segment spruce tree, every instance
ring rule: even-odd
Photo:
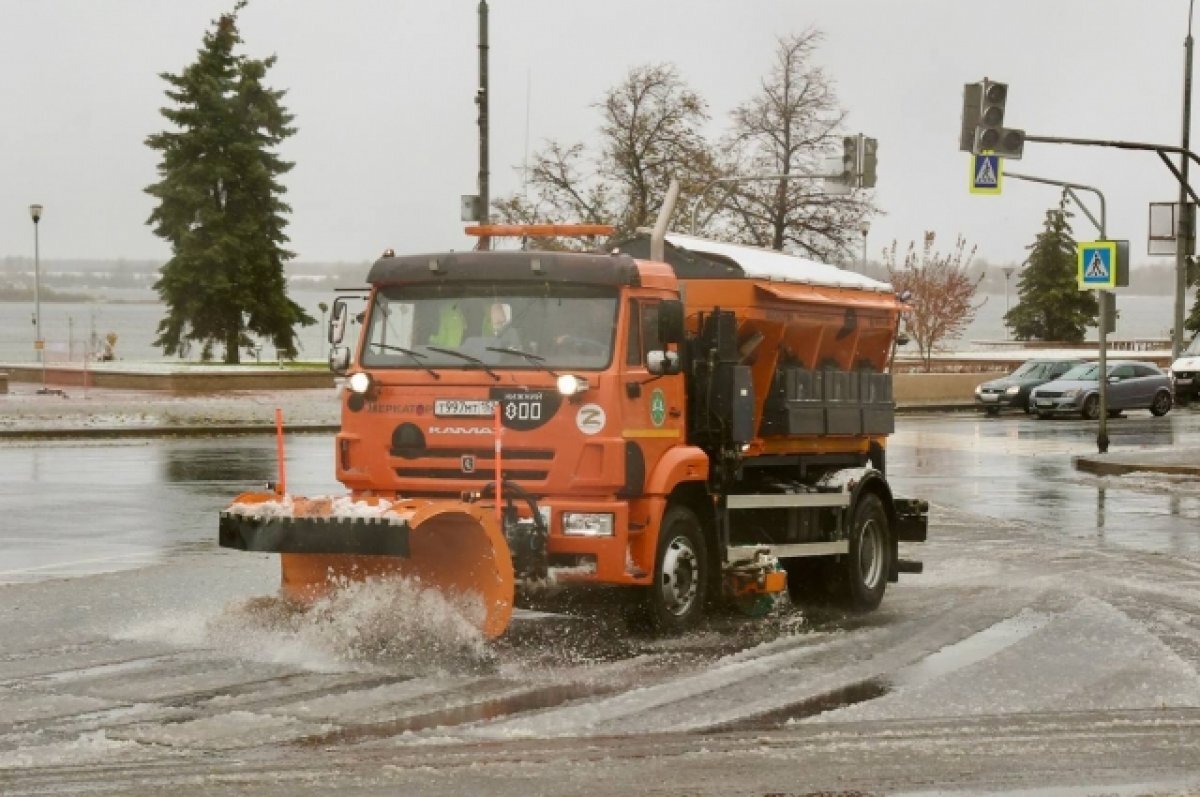
[[[144,189],[160,201],[146,222],[172,246],[172,258],[162,267],[155,287],[169,311],[159,325],[156,343],[167,354],[186,355],[193,342],[201,345],[201,360],[212,360],[214,343],[224,346],[224,363],[238,364],[240,348],[252,344],[249,332],[270,340],[280,355],[293,360],[297,354],[295,324],[310,325],[316,321],[287,296],[282,264],[294,255],[286,250],[285,215],[291,208],[280,199],[285,190],[278,179],[294,165],[279,158],[274,149],[293,132],[292,117],[282,105],[283,92],[264,87],[263,80],[276,57],[256,61],[234,51],[241,42],[235,19],[247,0],[241,0],[206,33],[196,61],[177,74],[160,74],[171,85],[165,92],[174,105],[160,109],[174,129],[148,136],[145,144],[161,153],[158,182]]]
[[[1005,315],[1005,325],[1013,330],[1014,337],[1020,340],[1036,340],[1078,343],[1083,341],[1087,326],[1096,326],[1099,309],[1094,292],[1080,290],[1077,283],[1076,247],[1069,221],[1071,214],[1066,209],[1067,198],[1064,194],[1057,208],[1047,212],[1044,228],[1030,248],[1031,253],[1018,281],[1018,304]]]

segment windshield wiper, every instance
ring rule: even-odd
[[[490,368],[482,359],[451,349],[429,345],[427,349],[457,357],[477,365],[496,381],[500,381],[501,377]]]
[[[421,367],[437,380],[442,377],[431,368],[420,361],[428,356],[406,348],[382,343],[372,343],[367,345],[393,351],[395,351],[409,356]]]
[[[540,367],[556,379],[559,375],[549,367],[544,364],[546,358],[541,356],[509,347],[493,347],[489,346],[484,348],[488,351],[511,355],[519,356]]]

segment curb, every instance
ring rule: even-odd
[[[19,429],[0,430],[0,440],[49,440],[94,439],[149,438],[210,436],[234,436],[275,433],[275,426],[266,424],[231,424],[225,425],[134,427],[92,428],[80,427],[73,428]],[[285,434],[297,434],[336,433],[341,427],[336,424],[289,424],[284,426]]]
[[[159,426],[99,427],[27,428],[0,429],[0,440],[41,440],[108,439],[184,437],[209,436],[234,436],[275,433],[275,425],[266,423],[220,424]],[[896,415],[906,415],[973,412],[976,408],[973,404],[938,404],[934,405],[908,405],[896,407]],[[340,425],[335,423],[285,423],[284,430],[286,434],[336,434],[340,429]]]
[[[1087,457],[1073,457],[1073,465],[1077,470],[1101,476],[1118,475],[1123,475],[1136,472],[1150,472],[1174,475],[1181,475],[1200,476],[1200,466],[1186,465],[1137,463],[1101,460]]]

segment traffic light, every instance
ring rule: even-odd
[[[859,176],[859,136],[845,136],[843,139],[842,176],[847,185],[854,186]]]
[[[861,172],[861,186],[865,188],[870,188],[876,186],[877,150],[877,140],[869,137],[863,137]]]
[[[975,134],[979,121],[982,102],[982,83],[964,84],[962,122],[960,136],[960,151],[974,152]]]
[[[985,79],[979,84],[973,84],[978,87],[979,109],[972,150],[974,154],[991,153],[1013,159],[1021,159],[1025,137],[1025,131],[1004,127],[1003,123],[1008,90],[1007,84]],[[966,120],[966,111],[964,107],[964,127]]]
[[[979,154],[986,151],[995,151],[1000,142],[1007,96],[1007,84],[990,81],[986,79],[980,84],[980,104],[978,124],[975,135],[975,153]]]

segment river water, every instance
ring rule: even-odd
[[[47,343],[48,361],[81,360],[89,348],[89,340],[101,341],[108,332],[117,333],[116,358],[131,361],[156,361],[167,359],[153,343],[158,325],[167,313],[153,291],[132,289],[99,292],[96,302],[43,302],[41,306],[43,335]],[[1174,304],[1172,296],[1118,294],[1118,318],[1114,339],[1170,339]],[[34,352],[33,301],[0,303],[0,362],[17,363],[37,361]],[[976,350],[984,348],[983,342],[1003,341],[1007,334],[1002,322],[1006,300],[1004,294],[980,296],[983,304],[961,338],[944,344],[950,350]],[[322,324],[297,329],[301,360],[323,360],[327,352]],[[333,292],[309,290],[292,290],[288,295],[317,320],[322,319],[318,303],[332,304]],[[263,362],[274,362],[277,354],[268,342],[258,353]],[[1089,339],[1095,340],[1095,329],[1089,329]],[[189,359],[198,360],[198,350]],[[99,343],[90,348],[98,352]],[[1009,300],[1016,303],[1015,294]]]

